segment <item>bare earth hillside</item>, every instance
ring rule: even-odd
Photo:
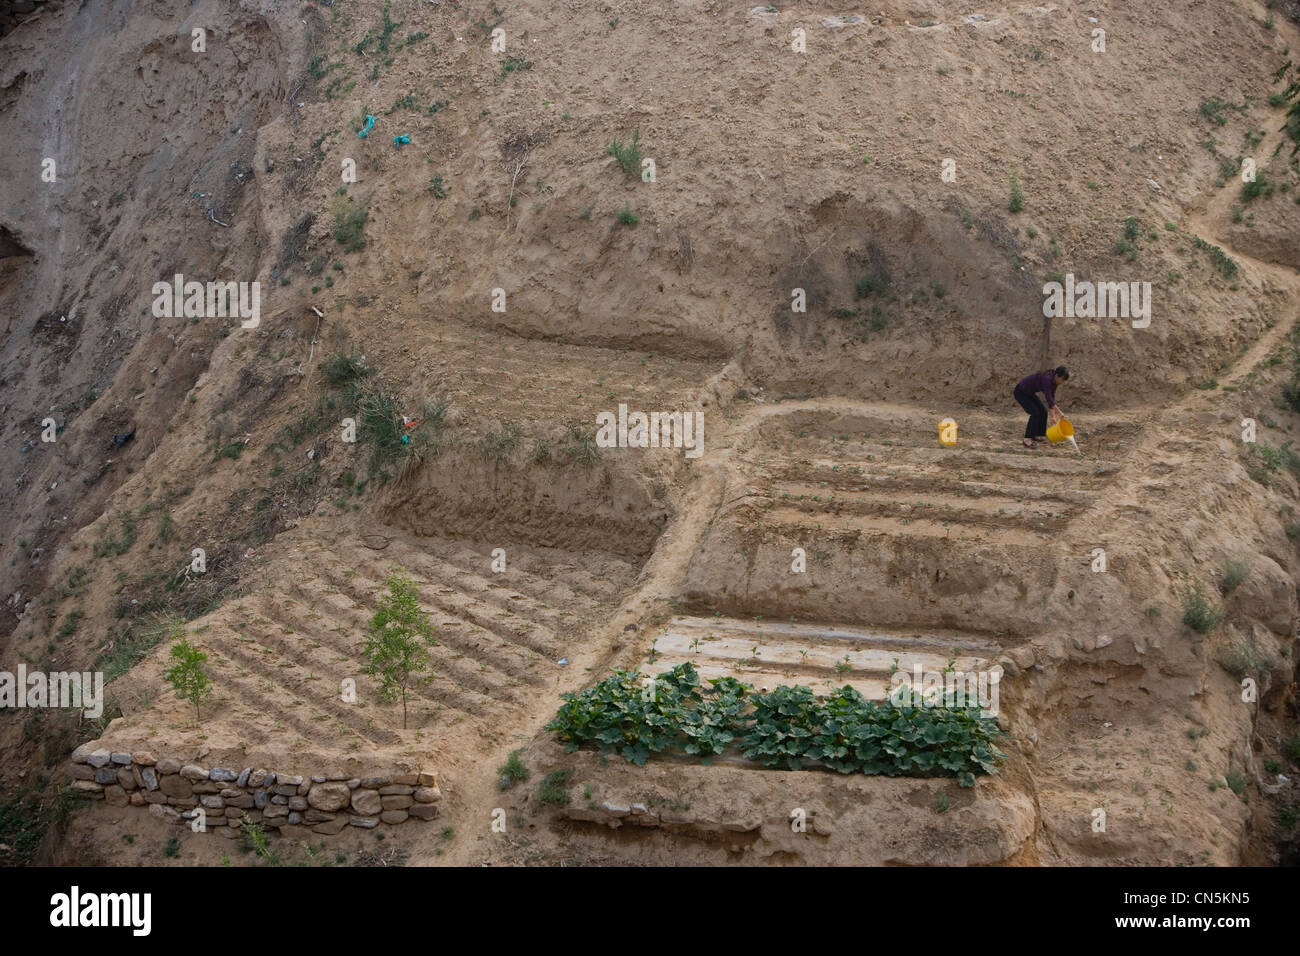
[[[0,669],[103,671],[109,700],[101,717],[35,708],[0,712],[0,861],[30,863],[257,863],[232,851],[243,827],[265,828],[287,859],[322,840],[349,862],[374,862],[380,826],[228,813],[217,837],[145,810],[145,790],[73,769],[72,753],[160,753],[203,768],[339,769],[338,781],[410,767],[439,773],[438,823],[391,826],[382,851],[419,864],[1274,865],[1296,861],[1300,734],[1295,706],[1300,395],[1300,12],[1255,2],[775,4],[402,0],[155,0],[0,3],[0,374]],[[895,672],[997,671],[1003,760],[970,788],[947,776],[842,775],[823,768],[773,769],[730,750],[710,766],[677,752],[636,764],[587,746],[571,753],[546,727],[562,700],[627,667],[651,676],[689,662],[701,676],[882,698]],[[364,637],[394,575],[408,577],[437,637],[405,715],[363,668]],[[1015,381],[1058,363],[1072,370],[1058,397],[1079,443],[1024,448]],[[698,448],[604,447],[600,420],[628,412],[699,414]],[[154,284],[184,281],[257,283],[259,314],[164,314]],[[1048,284],[1123,283],[1132,315],[1044,314]],[[164,677],[181,633],[204,651],[215,691],[197,718]],[[937,427],[951,417],[959,439],[942,445]]]

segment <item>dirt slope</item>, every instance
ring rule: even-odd
[[[956,847],[965,821],[978,818],[983,849],[935,858],[920,840],[882,848],[853,800],[914,801],[890,832],[925,830],[940,784],[807,778],[838,822],[816,853],[788,845],[771,775],[749,768],[655,767],[656,798],[684,806],[655,851],[665,860],[804,862],[1269,862],[1277,833],[1261,799],[1245,805],[1215,778],[1237,770],[1262,788],[1286,738],[1295,608],[1294,479],[1240,442],[1241,418],[1256,418],[1265,447],[1283,449],[1298,420],[1278,404],[1295,314],[1299,175],[1284,124],[1295,24],[1255,3],[1142,9],[1001,3],[978,12],[941,2],[764,7],[699,0],[660,5],[341,0],[114,4],[53,2],[0,38],[0,129],[17,148],[0,157],[0,175],[23,186],[0,196],[0,397],[4,512],[0,662],[109,670],[123,720],[91,726],[60,715],[4,715],[0,757],[25,770],[6,798],[52,802],[49,771],[81,740],[109,736],[271,756],[420,750],[444,764],[457,841],[436,835],[408,847],[415,862],[634,860],[644,845],[597,820],[528,816],[518,839],[496,841],[484,820],[498,804],[534,812],[526,793],[499,794],[494,767],[520,745],[539,772],[571,759],[538,734],[557,701],[617,664],[644,664],[652,638],[681,613],[873,629],[905,641],[938,629],[1011,666],[1006,722],[1016,742],[1005,775],[938,828]],[[317,690],[347,674],[382,577],[399,565],[413,572],[445,641],[408,733],[391,710],[352,712]],[[401,469],[338,437],[351,400],[321,363],[352,352],[404,415],[437,400],[448,409],[438,445]],[[1083,458],[1019,449],[1007,394],[1016,377],[1050,361],[1076,370],[1062,398],[1079,424]],[[582,430],[621,403],[640,410],[702,409],[708,424],[703,458],[623,448],[588,461]],[[201,741],[162,684],[158,616],[180,616],[211,652],[222,696]],[[151,286],[174,275],[261,282],[262,324],[153,316]],[[1152,321],[1043,317],[1043,283],[1064,277],[1153,283]],[[49,834],[43,859],[104,858],[130,822],[99,806]],[[1224,598],[1225,622],[1203,641],[1180,627],[1182,588],[1218,584],[1227,559],[1248,561],[1248,580]],[[603,800],[638,802],[636,772],[580,758],[584,784]],[[636,138],[656,181],[625,174],[605,147]],[[1230,671],[1245,650],[1265,706],[1244,708]],[[1255,156],[1273,190],[1245,199],[1234,162]],[[1103,797],[1119,822],[1108,842],[1089,837],[1088,813]],[[498,582],[479,566],[497,546],[512,554],[511,576]],[[939,448],[934,425],[948,415],[960,422],[958,448]],[[792,584],[789,554],[805,546],[811,573]],[[208,551],[208,574],[184,575],[193,546]],[[1094,547],[1111,555],[1106,576],[1089,570]],[[393,542],[379,553],[358,542],[371,531]],[[721,831],[750,834],[720,851],[712,836]],[[187,841],[185,860],[219,852]]]

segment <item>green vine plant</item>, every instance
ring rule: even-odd
[[[954,777],[961,787],[973,787],[977,776],[996,773],[997,761],[1006,758],[995,746],[1003,732],[976,707],[920,707],[868,700],[848,685],[820,700],[807,686],[780,686],[767,693],[755,693],[752,686],[728,677],[710,680],[704,689],[694,667],[689,661],[657,676],[645,691],[640,673],[618,670],[586,691],[561,695],[564,703],[547,727],[570,752],[592,745],[607,753],[616,752],[640,767],[654,753],[674,751],[697,757],[705,764],[729,749],[738,750],[744,758],[774,769],[796,770],[810,768],[888,776]]]

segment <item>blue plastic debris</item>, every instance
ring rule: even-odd
[[[366,120],[366,125],[358,133],[359,138],[366,138],[377,121],[377,118],[371,115],[367,114],[365,118]]]
[[[394,144],[396,148],[400,148],[401,145],[411,143],[410,136],[406,134],[403,134],[398,136],[394,137]]]
[[[558,662],[558,666],[568,666],[567,658],[561,658]]]

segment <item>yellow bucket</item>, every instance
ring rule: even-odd
[[[1057,424],[1047,428],[1046,435],[1050,442],[1054,444],[1062,442],[1069,439],[1074,434],[1074,430],[1070,422],[1066,418],[1062,417]]]

